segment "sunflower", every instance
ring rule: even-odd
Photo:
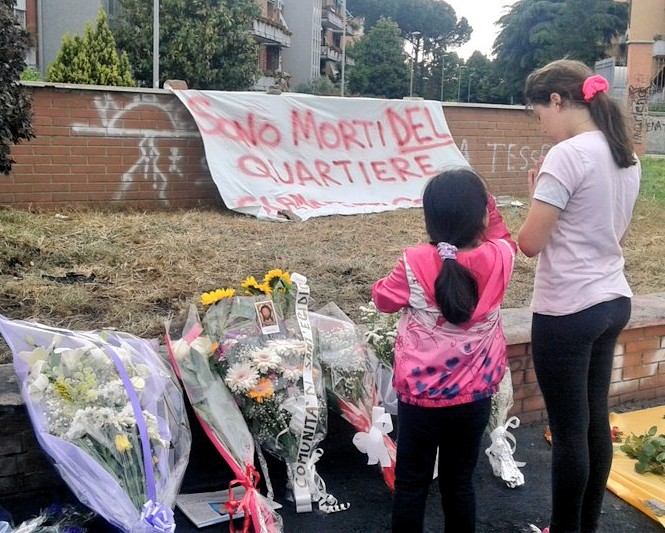
[[[268,285],[271,289],[283,293],[287,292],[291,288],[292,284],[290,274],[279,269],[271,269],[264,277],[264,284]]]
[[[244,290],[245,294],[249,295],[264,294],[269,295],[273,292],[269,285],[265,283],[261,284],[258,283],[254,276],[248,276],[245,280],[241,285]]]
[[[214,291],[207,292],[202,294],[200,300],[201,304],[205,306],[211,305],[222,299],[229,298],[233,297],[236,293],[235,289],[229,288],[223,289],[218,289]]]

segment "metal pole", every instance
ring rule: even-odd
[[[465,67],[458,66],[458,88],[457,99],[458,103],[460,101],[461,83],[461,75],[462,69]]]
[[[341,87],[340,94],[343,98],[345,95],[345,74],[346,52],[346,39],[347,19],[346,0],[343,0],[342,4],[343,14],[343,29],[341,46],[342,50],[341,78]]]
[[[471,76],[471,72],[468,77],[468,82],[467,99],[467,103],[471,102],[470,101],[470,94]]]
[[[445,61],[443,56],[442,55],[441,62],[442,60],[441,71],[442,69],[441,76],[441,84],[440,101],[443,102],[444,96],[444,79]]]
[[[159,0],[153,0],[153,88],[159,88]]]
[[[414,62],[413,57],[411,61],[410,80],[409,97],[413,97],[413,86],[414,66]]]

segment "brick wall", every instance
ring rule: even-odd
[[[153,208],[185,208],[203,205],[220,206],[223,202],[206,166],[202,141],[195,123],[186,108],[169,91],[152,89],[123,89],[28,83],[33,96],[34,124],[37,138],[14,147],[12,153],[17,163],[9,177],[0,177],[0,203],[17,207],[99,206]],[[534,120],[519,106],[444,104],[444,113],[455,141],[466,157],[489,182],[495,194],[526,195],[526,171],[549,146],[540,133]]]

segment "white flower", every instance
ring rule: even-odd
[[[133,386],[136,392],[142,392],[145,387],[145,381],[142,377],[138,376],[135,376],[131,378],[132,387]]]
[[[172,342],[171,347],[174,357],[179,361],[183,361],[189,358],[190,352],[191,350],[189,344],[183,339],[179,339],[174,342]]]
[[[282,360],[280,356],[273,352],[269,348],[265,348],[253,353],[252,362],[257,370],[264,373],[277,368],[281,363]]]
[[[230,367],[225,379],[225,382],[229,387],[233,393],[241,393],[246,392],[257,384],[259,377],[258,372],[250,364],[239,362],[234,364]]]
[[[63,348],[57,348],[53,351],[56,353],[60,353],[61,357],[61,361],[67,370],[73,371],[80,366],[81,357],[85,351],[77,349],[75,350]]]
[[[24,351],[19,353],[18,356],[22,359],[26,361],[31,367],[38,361],[46,361],[50,356],[50,352],[48,348],[42,347],[38,347],[31,351]]]
[[[28,387],[28,391],[30,395],[36,398],[40,398],[49,385],[49,380],[46,375],[40,373]]]
[[[191,349],[195,350],[197,352],[202,355],[211,355],[213,343],[208,336],[198,336],[190,345]]]
[[[296,382],[301,378],[302,372],[299,367],[287,365],[283,365],[281,371],[282,369],[282,376],[287,380],[291,382]]]

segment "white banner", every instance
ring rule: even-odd
[[[174,92],[190,111],[201,133],[210,172],[228,208],[263,219],[306,218],[323,215],[368,213],[420,206],[423,187],[427,180],[449,166],[469,166],[452,139],[439,102],[420,100],[388,100],[361,98],[324,97],[293,93],[270,95],[264,93],[181,90]]]

